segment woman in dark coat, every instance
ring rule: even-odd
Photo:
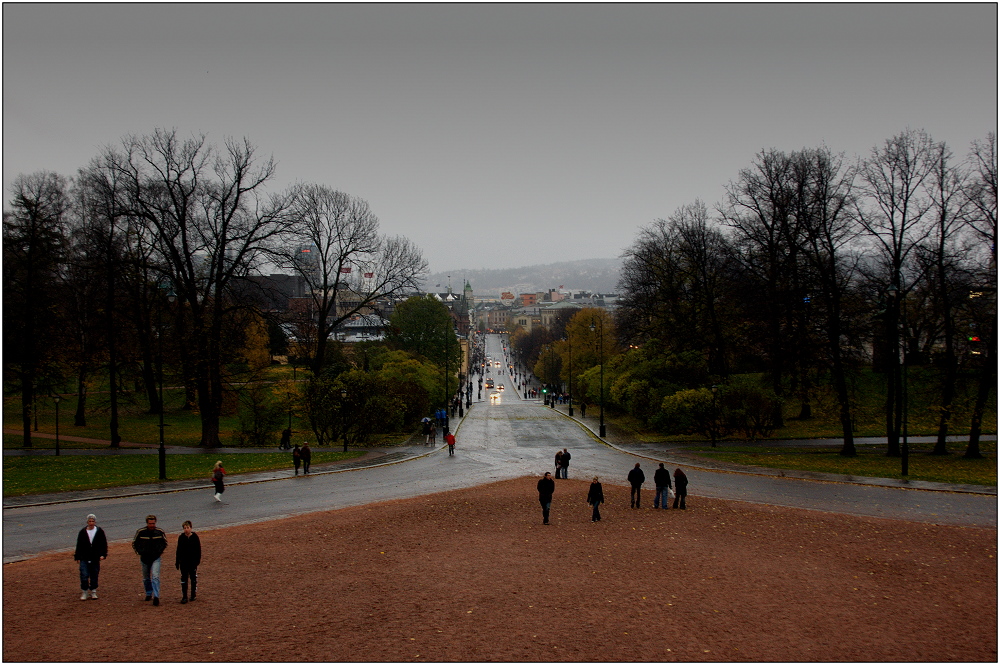
[[[599,508],[600,504],[604,502],[604,498],[602,486],[597,476],[595,476],[588,492],[587,503],[593,507],[592,522],[596,522],[601,520]]]
[[[676,496],[674,497],[673,508],[677,510],[679,502],[680,509],[686,509],[685,502],[687,491],[688,480],[683,471],[679,468],[677,468],[674,473],[674,480]]]

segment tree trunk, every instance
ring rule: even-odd
[[[86,409],[87,393],[86,378],[88,373],[85,367],[81,364],[77,377],[77,403],[74,418],[74,425],[80,427],[86,427]]]
[[[889,353],[887,354],[885,416],[887,443],[887,456],[896,457],[900,456],[899,431],[896,420],[897,412],[897,389],[900,371],[899,362],[899,351],[897,302],[894,297],[886,312],[886,337],[889,342]]]
[[[983,346],[983,362],[976,399],[971,419],[969,444],[963,457],[969,459],[979,459],[983,457],[980,451],[980,440],[982,420],[990,393],[996,386],[996,369],[992,346],[996,337],[992,330],[987,337]]]

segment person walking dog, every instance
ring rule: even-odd
[[[101,561],[107,559],[108,547],[106,535],[102,528],[96,526],[96,516],[88,513],[86,526],[82,528],[78,534],[74,556],[74,560],[79,562],[79,567],[81,594],[80,600],[87,600],[88,596],[93,599],[97,599]]]

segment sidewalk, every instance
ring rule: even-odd
[[[963,493],[997,496],[997,488],[979,485],[955,484],[892,478],[878,478],[741,465],[702,457],[696,454],[681,450],[676,445],[668,443],[658,444],[638,442],[605,421],[606,436],[602,442],[619,451],[656,461],[711,471],[777,477],[806,480],[909,489]],[[595,439],[601,439],[598,435],[599,419],[594,417],[581,418],[578,408],[574,408],[574,416],[570,418],[589,431]],[[837,445],[842,441],[838,439],[821,439],[805,441],[785,441],[785,445]],[[886,444],[885,437],[866,437],[855,439],[856,446]],[[568,419],[568,405],[558,403],[553,409]],[[925,443],[936,441],[936,437],[910,437],[910,442]],[[996,435],[987,435],[982,439],[996,441]],[[768,441],[768,446],[781,445],[782,442]],[[949,437],[949,439],[961,439],[961,437]]]

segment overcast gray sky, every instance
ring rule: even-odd
[[[984,4],[179,4],[4,4],[3,8],[3,176],[5,209],[14,176],[45,169],[69,176],[125,133],[150,133],[155,127],[176,128],[182,136],[205,132],[212,143],[244,135],[279,164],[273,192],[297,181],[322,183],[368,200],[386,233],[406,235],[421,247],[433,271],[508,267],[619,255],[642,227],[699,197],[711,206],[723,197],[723,186],[763,148],[790,150],[823,145],[856,157],[905,128],[924,129],[964,157],[970,142],[997,128],[997,4]]]

